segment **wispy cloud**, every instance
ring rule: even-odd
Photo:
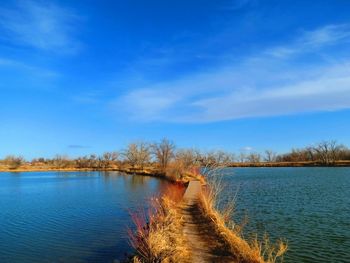
[[[182,99],[169,89],[163,92],[159,92],[159,90],[147,89],[140,89],[129,93],[113,102],[113,104],[116,108],[119,105],[123,105],[124,109],[125,110],[133,113],[131,117],[132,118],[140,120],[160,120],[166,117],[167,115],[165,111],[170,108],[175,106],[176,101]]]
[[[276,57],[283,58],[288,57],[292,55],[300,54],[306,52],[313,52],[324,47],[338,44],[340,42],[349,42],[350,38],[350,24],[343,24],[339,25],[328,25],[324,27],[317,29],[313,31],[305,31],[301,32],[301,36],[295,40],[290,44],[286,46],[278,46],[266,51],[267,53]]]
[[[239,62],[223,65],[217,69],[210,72],[195,73],[179,80],[156,83],[130,92],[117,100],[118,107],[126,110],[129,117],[145,121],[151,121],[155,120],[185,122],[208,122],[250,117],[271,116],[319,111],[326,111],[350,108],[350,57],[334,57],[334,61],[328,62],[319,57],[316,64],[306,56],[314,51],[321,52],[331,45],[335,46],[347,43],[350,39],[350,25],[329,25],[312,31],[306,31],[288,44],[272,47],[264,50],[258,54],[251,55]],[[297,54],[300,59],[296,62],[292,58]]]
[[[319,111],[329,111],[350,108],[350,60],[349,63],[332,67],[328,67],[320,71],[318,77],[310,79],[305,79],[289,85],[264,89],[253,88],[244,94],[233,92],[193,102],[193,105],[202,108],[201,114],[190,116],[184,119],[191,121],[197,120],[214,121],[249,117],[272,116]]]
[[[52,3],[45,1],[40,1],[22,0],[20,1],[16,1],[12,8],[0,8],[0,28],[1,38],[13,44],[20,46],[29,46],[48,51],[54,51],[58,53],[74,53],[78,51],[81,46],[74,36],[74,28],[79,20],[79,18],[75,13],[70,10],[62,8]]]

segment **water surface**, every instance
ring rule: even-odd
[[[124,253],[131,250],[128,242],[127,231],[127,226],[133,227],[129,212],[147,206],[148,199],[163,189],[168,183],[155,178],[120,174],[115,172],[30,172],[28,173],[0,173],[0,262],[89,262],[111,262],[115,259],[123,259]]]
[[[226,201],[231,200],[236,195],[236,214],[234,218],[241,220],[246,216],[249,220],[244,231],[246,236],[256,232],[262,235],[266,232],[274,240],[280,237],[287,238],[290,249],[285,257],[285,262],[293,263],[298,262],[316,262],[320,263],[339,262],[350,262],[350,168],[234,168],[226,170],[223,180],[226,187],[223,196]]]

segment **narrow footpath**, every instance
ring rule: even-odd
[[[231,254],[225,246],[225,244],[221,237],[216,232],[212,221],[201,212],[199,205],[199,197],[202,190],[201,182],[197,181],[191,181],[188,186],[183,198],[182,204],[180,208],[184,222],[183,232],[189,244],[192,257],[190,262],[197,263],[210,263],[214,262],[217,263],[236,262],[234,255]]]

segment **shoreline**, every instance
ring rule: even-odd
[[[158,178],[169,182],[173,184],[181,184],[186,185],[194,178],[198,180],[202,180],[198,177],[186,177],[179,179],[177,179],[167,176],[156,168],[146,169],[141,169],[119,168],[115,167],[111,168],[57,168],[39,167],[33,168],[35,167],[31,167],[12,169],[8,169],[10,168],[5,169],[0,167],[0,173],[15,173],[38,172],[118,172],[129,175],[145,176]]]
[[[3,172],[50,172],[48,171],[57,172],[64,172],[87,171],[85,172],[94,171],[99,171],[104,172],[113,171],[120,172],[128,174],[132,174],[165,178],[167,177],[157,169],[153,167],[149,168],[140,169],[134,168],[122,168],[118,167],[100,168],[59,168],[43,166],[32,167],[30,166],[22,166],[24,167],[14,168],[0,167],[0,173]],[[265,168],[294,167],[350,167],[350,161],[338,161],[329,165],[318,162],[277,162],[245,163],[232,163],[226,166],[228,168],[252,168],[250,167],[262,168],[267,167]]]
[[[158,176],[160,177],[164,175],[160,173],[160,172],[153,168],[153,169],[142,169],[120,168],[116,167],[102,168],[59,168],[43,166],[29,167],[31,166],[22,166],[24,167],[14,168],[8,168],[0,167],[0,172],[46,172],[50,171],[65,172],[84,171],[88,172],[89,171],[114,171],[121,172],[129,174],[150,175],[154,176]]]

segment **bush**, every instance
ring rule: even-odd
[[[10,155],[12,156],[8,156],[4,159],[4,163],[9,166],[9,169],[16,169],[20,167],[23,163],[24,162],[24,158],[20,156],[14,156]]]

